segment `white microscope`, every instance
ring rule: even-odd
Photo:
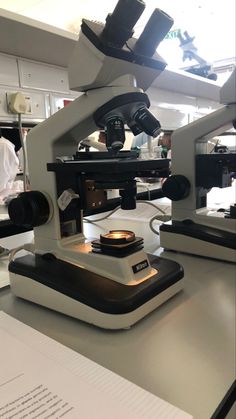
[[[118,189],[121,197],[121,208],[126,209],[135,209],[136,187],[136,176],[152,176],[161,177],[169,171],[169,161],[165,159],[143,161],[138,159],[135,151],[121,151],[125,138],[124,126],[128,125],[134,134],[145,131],[149,135],[156,137],[160,131],[160,124],[148,109],[150,104],[147,96],[144,92],[167,65],[156,52],[157,47],[172,25],[172,19],[159,9],[155,9],[143,32],[138,40],[132,37],[134,26],[146,6],[141,0],[120,0],[113,12],[107,16],[105,26],[101,23],[83,20],[80,35],[69,68],[70,89],[85,92],[73,102],[33,129],[27,137],[27,146],[31,191],[22,194],[9,204],[9,216],[14,223],[34,227],[35,254],[15,258],[9,265],[11,289],[15,295],[101,327],[111,329],[128,328],[182,289],[183,268],[175,262],[148,255],[143,251],[143,240],[130,231],[111,231],[90,243],[83,235],[83,209],[103,207],[107,199],[106,189]],[[78,143],[99,128],[106,131],[106,151],[90,152],[76,152]]]
[[[236,206],[234,202],[224,211],[211,211],[207,204],[207,194],[213,187],[224,188],[231,187],[232,173],[236,171],[236,153],[207,153],[207,142],[215,136],[225,133],[229,129],[236,130],[236,68],[228,80],[220,90],[220,103],[225,105],[218,110],[175,131],[172,137],[172,174],[163,185],[163,193],[172,200],[172,221],[162,225],[160,229],[160,238],[161,246],[168,249],[232,262],[236,262]]]

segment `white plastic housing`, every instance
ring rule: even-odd
[[[69,76],[69,83],[70,89],[78,91],[83,91],[113,84],[117,86],[117,82],[113,82],[124,75],[132,75],[136,80],[138,87],[145,91],[152,83],[162,71],[123,60],[105,55],[94,46],[81,31],[80,35],[69,64],[68,72]],[[161,57],[156,54],[155,57],[164,64],[165,64]]]

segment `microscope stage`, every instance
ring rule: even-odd
[[[157,270],[157,274],[137,285],[128,286],[98,275],[87,270],[56,258],[52,254],[40,255],[35,254],[21,257],[11,262],[9,266],[11,288],[15,295],[103,328],[112,329],[120,329],[127,328],[134,324],[182,289],[183,268],[176,262],[149,255],[150,264]]]
[[[112,158],[101,159],[91,160],[70,160],[63,162],[48,163],[47,166],[48,171],[60,172],[64,172],[63,175],[69,172],[76,173],[90,173],[115,174],[135,172],[135,176],[137,176],[141,173],[157,172],[160,171],[169,170],[169,159],[162,159],[162,158],[150,160],[143,160],[135,158],[118,158],[113,156]]]

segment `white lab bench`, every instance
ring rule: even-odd
[[[117,331],[106,331],[95,327],[13,296],[9,287],[0,289],[0,309],[67,346],[102,365],[193,415],[195,419],[209,419],[234,380],[235,362],[235,284],[236,269],[234,264],[169,252],[164,252],[163,256],[176,260],[183,265],[185,272],[185,285],[183,290],[129,330]],[[133,230],[136,234],[144,236],[146,249],[156,254],[162,254],[157,236],[151,232],[145,222],[137,222],[113,220],[108,219],[96,225],[85,224],[85,236],[93,237],[109,229],[120,227]],[[32,239],[32,231],[0,240],[0,244],[10,247],[14,247]],[[0,276],[7,276],[7,260],[0,262]]]

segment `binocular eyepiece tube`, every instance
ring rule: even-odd
[[[118,48],[122,48],[127,41],[133,34],[133,28],[136,23],[143,12],[145,8],[145,3],[141,0],[119,0],[113,12],[107,16],[105,26],[102,33],[101,38],[108,43]]]
[[[162,41],[172,26],[174,22],[172,18],[162,10],[157,8],[153,12],[146,25],[142,33],[136,43],[134,48],[134,52],[145,56],[152,57],[161,41]]]
[[[119,0],[113,12],[109,14],[106,19],[106,23],[101,35],[101,39],[107,43],[117,48],[122,48],[125,44],[132,36],[134,32],[133,28],[143,12],[145,8],[145,4],[143,0]],[[172,26],[174,21],[169,15],[160,9],[156,8],[149,19],[142,33],[136,43],[133,50],[134,53],[149,57],[153,56],[159,44],[164,38]]]

